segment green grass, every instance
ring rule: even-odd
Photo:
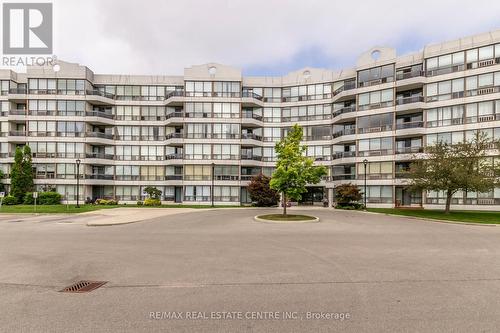
[[[213,208],[209,205],[179,205],[171,204],[159,206],[148,206],[126,205],[80,205],[80,208],[76,208],[76,205],[69,205],[61,204],[59,205],[37,205],[36,213],[80,213],[104,209],[108,209],[121,207],[130,208],[142,208],[146,209],[151,208],[187,208],[202,209]],[[10,206],[6,205],[2,205],[0,209],[0,214],[5,213],[35,213],[33,205],[14,205]],[[215,208],[238,208],[242,206],[220,205],[221,206],[216,205]]]
[[[461,222],[470,222],[488,224],[500,224],[500,211],[452,211],[448,214],[445,214],[444,211],[440,210],[412,209],[400,209],[378,208],[369,208],[368,211],[380,213],[400,215],[443,220]]]
[[[286,215],[280,214],[270,214],[266,215],[259,215],[258,218],[267,220],[278,221],[301,221],[314,220],[315,218],[316,217],[305,215],[296,215],[290,214]]]
[[[102,209],[106,209],[115,208],[121,206],[112,206],[84,205],[80,205],[80,208],[76,208],[76,205],[67,205],[61,204],[59,205],[37,205],[36,209],[36,213],[79,213],[92,211]],[[33,205],[11,205],[13,206],[2,205],[0,210],[0,214],[5,213],[35,213]]]

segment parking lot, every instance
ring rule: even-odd
[[[496,331],[500,323],[500,264],[500,228],[491,226],[457,225],[375,214],[318,208],[304,210],[294,207],[293,212],[317,215],[321,223],[274,224],[254,222],[253,215],[278,212],[274,209],[228,209],[188,210],[174,214],[160,214],[150,218],[145,213],[143,222],[122,225],[87,227],[88,215],[0,215],[0,327],[6,332],[130,331],[179,331],[183,332],[232,331],[323,331],[374,332],[400,331],[421,332],[449,332]],[[89,293],[74,294],[57,292],[79,280],[108,281],[105,285]]]

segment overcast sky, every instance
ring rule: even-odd
[[[61,59],[86,65],[97,73],[182,75],[184,67],[210,62],[217,62],[242,68],[245,75],[279,75],[308,66],[335,69],[353,66],[358,55],[374,46],[394,46],[400,55],[419,50],[425,45],[500,28],[500,1],[435,1],[378,1],[290,0],[285,1],[269,0],[198,0],[54,0],[54,53]]]

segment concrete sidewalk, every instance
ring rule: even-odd
[[[80,218],[82,216],[88,217],[87,226],[108,226],[126,224],[158,218],[159,217],[192,212],[200,209],[184,208],[115,208],[113,209],[106,209],[83,213],[79,214]]]

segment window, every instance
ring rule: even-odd
[[[392,130],[393,118],[393,113],[386,113],[384,114],[376,115],[360,117],[358,119],[358,132],[361,133],[378,132],[383,131]]]
[[[184,201],[209,201],[210,199],[210,186],[199,186],[187,185],[188,186],[185,186]]]
[[[211,159],[211,145],[209,144],[186,144],[185,147],[185,158],[188,159]]]
[[[444,74],[459,71],[464,69],[464,52],[463,51],[455,53],[443,55],[438,57],[428,58],[426,61],[426,67],[427,75],[430,76]]]
[[[372,84],[390,82],[394,81],[394,65],[393,64],[387,65],[381,67],[377,67],[365,70],[359,71],[358,76],[358,86],[361,87],[368,86]]]
[[[358,144],[359,156],[375,156],[392,154],[392,148],[393,144],[392,137],[387,137],[383,138],[376,138],[360,140]]]
[[[359,111],[364,110],[377,108],[389,106],[393,105],[393,89],[385,89],[387,90],[377,91],[371,92],[358,95],[358,99]]]
[[[213,159],[239,159],[240,157],[240,146],[238,145],[222,144],[214,144],[213,147]]]

